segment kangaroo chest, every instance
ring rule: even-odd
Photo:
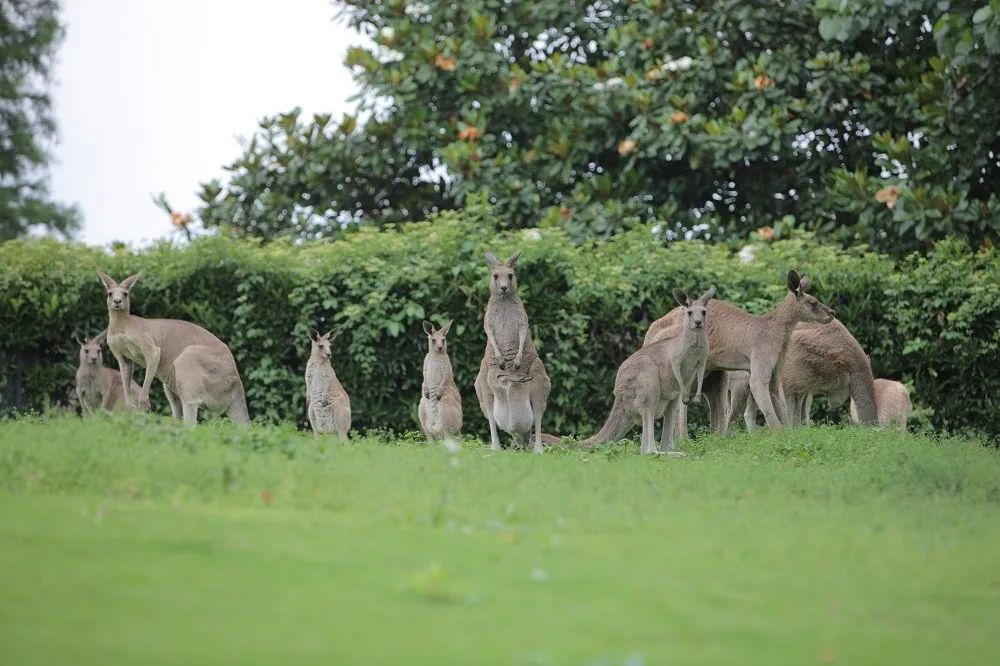
[[[307,366],[306,378],[309,394],[311,398],[316,399],[322,398],[328,395],[333,387],[340,386],[336,375],[330,363],[310,360]]]
[[[528,320],[525,310],[519,301],[491,301],[487,305],[486,319],[488,330],[493,340],[504,356],[511,354],[516,354],[520,341],[520,333],[525,330],[525,347],[530,343],[530,338],[526,330],[528,326]]]
[[[77,379],[77,389],[82,399],[89,403],[94,400],[99,401],[104,392],[104,388],[101,375],[96,372],[87,372],[78,374]]]
[[[425,360],[424,369],[424,384],[429,388],[440,390],[450,383],[452,376],[452,370],[449,362],[438,359],[434,359],[429,357]]]
[[[116,358],[122,358],[132,362],[143,367],[147,364],[140,348],[125,335],[120,333],[116,334],[109,331],[107,338],[108,347],[112,352]]]

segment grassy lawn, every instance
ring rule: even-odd
[[[86,421],[73,418],[0,422],[0,664],[272,664],[276,663],[459,664],[995,664],[1000,654],[1000,454],[975,442],[857,429],[824,428],[701,439],[686,443],[687,458],[640,458],[637,445],[609,447],[596,452],[498,453],[470,441],[453,453],[417,442],[357,441],[346,446],[282,428],[241,431],[221,422],[193,430],[139,415]]]

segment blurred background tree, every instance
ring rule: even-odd
[[[691,234],[715,240],[743,238],[754,229],[806,227],[845,244],[867,243],[896,255],[926,247],[934,240],[955,233],[974,246],[989,245],[1000,235],[1000,202],[995,191],[1000,169],[1000,1],[887,0],[877,4],[850,0],[673,2],[662,0],[607,0],[467,1],[342,0],[336,3],[351,25],[369,38],[372,46],[350,48],[346,60],[361,89],[358,113],[334,124],[325,114],[304,120],[297,110],[264,120],[242,156],[227,168],[232,181],[203,185],[202,222],[248,236],[335,236],[353,223],[385,224],[421,218],[431,211],[463,206],[471,195],[484,193],[510,228],[557,224],[577,239],[605,237],[640,222],[658,220],[665,239]]]
[[[1,0],[0,5],[0,241],[18,237],[33,229],[42,229],[68,236],[80,226],[77,211],[71,207],[50,200],[46,168],[49,158],[46,143],[54,136],[55,130],[47,88],[54,56],[63,33],[57,18],[58,4],[55,0]]]

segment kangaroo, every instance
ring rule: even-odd
[[[136,364],[146,368],[142,389],[148,396],[154,377],[160,380],[175,418],[181,418],[189,425],[197,424],[199,408],[227,413],[234,422],[245,425],[250,423],[243,386],[232,353],[226,345],[206,329],[189,322],[171,319],[147,319],[130,314],[130,290],[142,273],[135,274],[118,283],[101,270],[97,272],[107,289],[107,303],[110,321],[107,331],[107,343],[119,364],[125,399],[130,408],[135,406],[131,400],[132,372]]]
[[[492,450],[500,450],[497,426],[522,443],[526,442],[534,428],[534,452],[542,453],[544,441],[541,424],[551,386],[542,361],[538,356],[530,336],[526,311],[517,293],[517,282],[514,270],[520,251],[514,254],[503,263],[492,253],[487,251],[485,258],[491,270],[490,291],[484,321],[487,342],[485,351],[475,383],[475,387],[480,406],[489,423]]]
[[[690,391],[693,382],[695,386],[693,401],[700,401],[709,347],[707,331],[708,303],[715,295],[715,286],[711,288],[696,301],[691,301],[682,289],[673,289],[674,297],[683,309],[683,321],[668,334],[661,335],[657,341],[644,346],[623,362],[617,373],[614,390],[615,400],[608,418],[597,434],[581,442],[581,446],[587,447],[620,439],[630,431],[638,421],[642,426],[641,454],[657,454],[654,442],[654,419],[663,414],[660,453],[667,453],[673,449],[674,420],[681,402],[692,402]]]
[[[431,439],[458,435],[462,427],[462,410],[461,397],[453,376],[453,370],[448,354],[446,337],[452,324],[451,319],[435,332],[432,322],[423,321],[423,327],[428,339],[428,351],[423,362],[423,381],[418,409],[419,420],[424,433]]]
[[[874,386],[878,417],[877,422],[882,427],[897,426],[905,429],[911,406],[909,391],[905,385],[896,381],[884,379],[874,379]],[[856,402],[852,397],[850,405],[850,417],[853,423],[859,423],[859,415]]]
[[[750,389],[769,427],[778,427],[789,422],[785,410],[785,399],[781,381],[781,366],[794,327],[800,322],[828,323],[834,319],[834,311],[806,292],[809,284],[808,278],[790,270],[787,275],[788,296],[773,310],[763,315],[753,315],[731,304],[717,300],[709,301],[708,331],[709,347],[707,369],[711,374],[705,378],[713,427],[719,434],[727,431],[729,418],[728,405],[720,370],[746,370],[750,372]],[[683,308],[676,308],[650,325],[644,340],[644,346],[658,342],[673,327],[678,325],[683,314]]]
[[[330,361],[332,355],[331,344],[331,331],[323,335],[314,329],[310,329],[311,353],[306,366],[305,379],[309,421],[315,436],[334,432],[342,440],[347,441],[351,423],[351,411],[350,398],[339,381]]]
[[[859,406],[860,419],[863,424],[876,426],[877,418],[876,393],[869,359],[855,338],[841,322],[835,320],[825,324],[799,324],[793,333],[781,371],[781,380],[788,403],[786,407],[793,425],[808,424],[809,408],[813,395],[826,395],[834,406],[841,403],[849,397]],[[756,414],[755,403],[750,398],[749,409],[743,410],[748,395],[742,388],[742,378],[734,377],[732,384],[733,397],[732,412],[745,411],[744,417],[748,428],[755,426]],[[726,373],[733,377],[738,373]]]
[[[77,340],[81,346],[79,357],[80,363],[76,373],[76,389],[82,413],[94,413],[97,409],[120,410],[127,407],[120,372],[104,366],[102,346],[107,332],[103,332],[91,340]],[[132,387],[133,397],[138,405],[144,409],[149,409],[148,395],[135,383]]]

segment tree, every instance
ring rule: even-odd
[[[334,234],[347,221],[401,221],[437,208],[462,206],[471,195],[485,193],[510,226],[561,225],[577,238],[608,235],[640,221],[658,220],[665,238],[691,234],[717,239],[742,236],[762,226],[805,226],[847,243],[863,241],[899,253],[954,232],[977,244],[1000,236],[1000,208],[990,185],[997,180],[1000,119],[996,66],[1000,36],[1000,3],[891,0],[883,3],[722,0],[708,3],[649,0],[426,1],[341,0],[344,15],[375,44],[350,49],[346,60],[361,88],[360,128],[351,117],[334,131],[326,131],[326,118],[302,124],[297,117],[270,120],[233,166],[233,185],[205,187],[203,216],[218,223],[228,219],[244,232]]]
[[[58,3],[54,0],[4,0],[0,5],[0,241],[23,235],[33,228],[41,228],[67,236],[79,227],[78,215],[74,208],[50,201],[46,170],[49,157],[45,144],[55,133],[47,87],[56,49],[64,33],[57,19]]]

